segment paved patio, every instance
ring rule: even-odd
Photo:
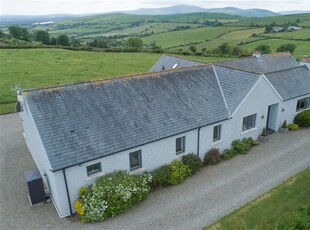
[[[21,122],[18,114],[0,115],[0,229],[199,229],[222,217],[279,184],[286,179],[294,175],[310,166],[310,129],[305,129],[287,134],[273,134],[269,142],[255,147],[248,154],[243,156],[239,155],[232,159],[215,166],[205,167],[197,174],[180,185],[158,190],[151,193],[147,199],[127,212],[103,222],[94,224],[81,224],[77,222],[72,223],[67,219],[60,219],[51,203],[31,207],[27,196],[23,172],[36,167],[23,139]]]

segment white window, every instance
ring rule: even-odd
[[[214,126],[213,131],[213,142],[217,141],[221,139],[221,125],[217,125],[219,126]]]
[[[135,170],[142,167],[141,154],[141,150],[140,150],[133,152],[129,153],[130,167],[130,171]]]
[[[176,139],[176,154],[180,154],[184,152],[185,152],[185,136],[181,137],[180,137]]]
[[[175,69],[178,65],[178,63],[177,63],[173,65],[172,69]]]
[[[101,166],[101,162],[95,164],[91,165],[90,165],[86,167],[87,171],[87,175],[89,176],[102,171]]]
[[[308,97],[306,98],[304,98],[297,101],[296,111],[304,110],[305,109],[309,108],[309,102],[310,98]]]
[[[243,118],[242,131],[248,130],[254,128],[256,125],[256,114],[254,114]]]

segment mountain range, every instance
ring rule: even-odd
[[[176,5],[174,6],[158,8],[141,8],[136,10],[128,11],[122,11],[122,13],[132,14],[143,15],[167,15],[171,14],[192,13],[204,12],[217,13],[222,13],[241,16],[248,17],[262,17],[275,16],[282,15],[268,10],[262,9],[243,9],[232,7],[216,8],[212,8],[208,9],[196,6],[188,5]]]

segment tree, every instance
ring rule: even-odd
[[[1,38],[5,37],[5,33],[0,29],[0,38]]]
[[[193,45],[188,48],[194,53],[196,53],[197,49],[195,45],[194,47]]]
[[[129,37],[129,39],[125,41],[125,47],[131,49],[136,49],[138,50],[142,49],[143,45],[143,43],[142,39],[138,38],[131,37],[130,39]]]
[[[277,48],[277,52],[281,52],[290,51],[288,52],[293,53],[297,47],[295,46],[297,45],[291,44],[283,44]]]
[[[225,43],[224,43],[218,47],[219,53],[223,55],[224,54],[230,54],[231,52],[231,48],[226,41]]]
[[[65,46],[70,46],[70,44],[69,39],[67,35],[59,35],[57,39],[58,43],[58,45]]]
[[[262,44],[263,45],[259,45],[256,49],[258,51],[262,53],[263,54],[270,54],[271,53],[271,49],[270,46]]]
[[[57,38],[53,37],[51,37],[49,41],[49,44],[52,45],[57,45]]]
[[[41,30],[37,30],[36,32],[35,30],[34,37],[35,41],[41,42],[43,44],[48,45],[50,42],[50,36],[48,32]]]
[[[106,41],[102,39],[94,39],[93,41],[88,43],[88,45],[92,47],[103,48],[107,48],[108,46]]]
[[[30,35],[27,29],[25,28],[15,26],[11,26],[7,29],[9,29],[9,32],[14,38],[27,41],[30,41]]]
[[[71,44],[73,47],[77,47],[81,46],[81,43],[79,39],[71,39]]]
[[[269,33],[272,32],[272,25],[266,25],[265,28],[265,33]]]

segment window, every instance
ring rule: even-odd
[[[176,154],[179,154],[185,152],[185,136],[181,137],[180,137],[176,139]]]
[[[172,69],[175,69],[178,65],[178,63],[177,63],[173,65]]]
[[[255,127],[256,119],[256,114],[254,114],[243,118],[242,132],[243,131],[248,130]]]
[[[101,167],[101,163],[100,162],[92,165],[90,165],[86,167],[87,171],[87,175],[89,176],[102,171]]]
[[[129,153],[130,167],[130,169],[131,171],[142,167],[141,158],[141,150],[140,150],[138,151],[137,151]]]
[[[310,98],[308,97],[306,98],[304,98],[297,101],[297,104],[296,111],[299,111],[304,109],[309,108],[309,102]]]
[[[221,136],[221,125],[217,125],[219,126],[214,126],[213,131],[213,142],[220,140]]]

